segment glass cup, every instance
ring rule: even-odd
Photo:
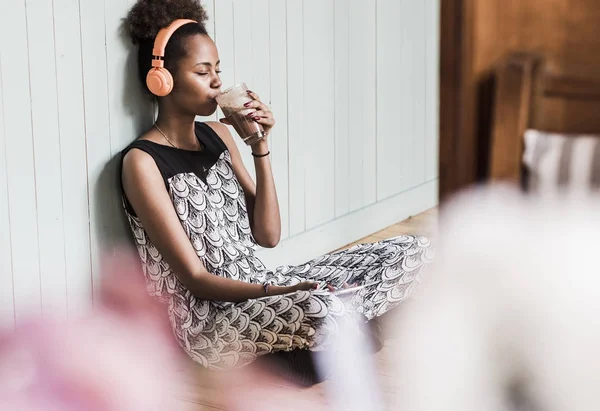
[[[262,125],[254,121],[249,114],[257,110],[253,108],[248,108],[243,105],[253,100],[247,93],[248,89],[246,83],[241,83],[222,92],[216,99],[216,100],[224,115],[234,128],[237,133],[247,145],[252,145],[264,138],[265,134]]]

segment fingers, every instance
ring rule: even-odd
[[[318,283],[310,281],[305,281],[301,283],[300,282],[299,287],[303,290],[307,290],[305,291],[318,289],[319,285]]]
[[[258,123],[270,129],[271,128],[275,125],[275,120],[271,117],[253,117],[253,120]]]
[[[272,117],[272,113],[268,111],[264,111],[260,110],[259,111],[255,111],[251,113],[250,112],[247,116],[251,118],[257,117],[261,118],[265,118]]]
[[[247,115],[248,117],[253,119],[256,122],[262,125],[268,130],[274,127],[275,123],[275,120],[271,111],[269,107],[261,101],[259,96],[255,93],[249,90],[248,89],[247,93],[253,100],[243,105],[247,108],[252,108],[257,110]]]
[[[244,104],[244,107],[249,108],[254,108],[258,110],[269,111],[270,111],[269,107],[261,101],[259,100],[254,100]]]
[[[275,125],[275,121],[271,112],[260,111],[256,111],[248,114],[248,117],[252,119],[256,122],[271,128]]]
[[[305,282],[300,284],[300,289],[305,291],[316,290],[318,289],[319,285],[318,283],[310,282]]]
[[[260,101],[260,97],[257,94],[250,90],[247,90],[248,95],[252,98],[252,99]]]

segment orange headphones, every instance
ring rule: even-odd
[[[147,86],[151,93],[157,96],[162,97],[166,96],[173,90],[173,78],[170,72],[164,66],[164,59],[165,49],[170,38],[177,29],[186,24],[191,23],[197,23],[195,20],[179,19],[174,21],[168,26],[160,30],[155,39],[153,53],[152,67],[148,73],[146,79]]]

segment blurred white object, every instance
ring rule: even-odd
[[[600,258],[600,200],[596,197],[579,195],[530,198],[509,187],[496,186],[465,192],[441,214],[440,239],[436,260],[430,269],[418,300],[404,312],[399,326],[396,366],[398,374],[398,408],[407,411],[553,410],[600,410],[600,398],[597,394],[597,383],[600,379]]]
[[[354,326],[347,322],[340,322],[340,337],[336,341],[336,347],[326,356],[322,356],[319,366],[322,371],[328,373],[331,377],[328,387],[327,396],[330,402],[332,410],[347,411],[361,411],[366,410],[375,411],[384,410],[384,406],[375,365],[371,354],[372,350],[370,343],[363,334],[357,332]]]

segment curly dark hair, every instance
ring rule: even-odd
[[[201,4],[200,0],[138,0],[129,12],[124,22],[125,28],[134,44],[138,46],[138,74],[143,88],[149,92],[146,85],[146,75],[151,68],[154,40],[159,31],[177,19],[188,19],[195,20],[199,24],[187,24],[179,28],[170,39],[165,50],[165,66],[171,73],[175,75],[180,60],[186,56],[185,39],[195,35],[208,35],[205,24],[208,18],[205,8]]]

